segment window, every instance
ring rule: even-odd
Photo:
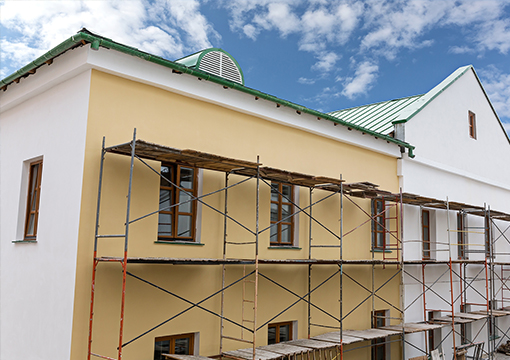
[[[469,127],[469,134],[471,138],[476,139],[477,139],[476,128],[476,116],[474,112],[468,111]]]
[[[492,243],[491,245],[491,221],[488,215],[487,214],[484,218],[485,236],[485,254],[487,258],[491,258]],[[493,252],[492,256],[494,256]]]
[[[460,324],[461,336],[461,344],[470,344],[471,342],[472,335],[471,334],[471,323],[462,323]],[[463,313],[469,313],[471,309],[470,305],[463,304],[460,309],[462,314]]]
[[[436,349],[436,347],[440,345],[441,343],[441,332],[436,329],[434,330],[429,330],[428,333],[428,346],[429,352]],[[441,312],[439,311],[429,311],[428,314],[428,322],[432,322],[434,318],[442,317],[441,316]]]
[[[489,316],[487,320],[488,320],[488,323],[487,324],[489,328],[489,340],[493,340],[499,338],[498,329],[497,318],[493,316]]]
[[[466,250],[467,242],[466,221],[466,217],[464,213],[460,212],[458,213],[457,214],[457,239],[458,255],[458,259],[467,259],[467,254]]]
[[[422,240],[423,246],[422,259],[425,260],[430,260],[431,258],[431,251],[430,228],[430,214],[428,210],[422,210]]]
[[[192,198],[197,196],[197,169],[190,167],[182,166],[174,164],[162,164],[161,168],[160,193],[159,207],[158,240],[163,241],[195,241],[195,230],[197,206],[196,201],[190,201]],[[172,184],[177,184],[181,189],[177,188]],[[171,206],[177,204],[181,205],[171,207]]]
[[[293,322],[282,322],[280,323],[268,324],[268,345],[269,345],[285,341],[289,341],[293,339],[293,333],[292,335],[293,326]]]
[[[373,248],[379,250],[384,250],[386,245],[385,241],[386,237],[386,232],[385,228],[386,224],[385,206],[385,202],[376,198],[372,203],[372,215],[374,220],[372,223],[373,245]]]
[[[386,339],[384,338],[372,340],[372,360],[386,360],[386,343],[385,345]],[[386,326],[386,314],[387,310],[377,310],[373,312],[372,328],[378,328]]]
[[[194,351],[194,340],[195,336],[194,332],[189,334],[184,334],[161,337],[155,338],[154,356],[154,360],[167,360],[163,355],[164,354],[193,355]]]
[[[25,220],[24,240],[35,240],[37,235],[38,223],[39,207],[41,186],[42,168],[42,160],[31,162],[29,172],[29,182],[27,200],[27,208]]]
[[[292,246],[294,237],[294,216],[292,216],[294,209],[292,202],[294,198],[294,190],[292,185],[275,182],[271,182],[271,215],[270,246]]]

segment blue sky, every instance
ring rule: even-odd
[[[427,92],[457,68],[469,64],[474,66],[506,129],[510,134],[510,0],[484,1],[422,0],[417,1],[351,0],[278,1],[262,0],[214,0],[42,1],[9,1],[0,1],[0,48],[1,54],[0,77],[5,77],[70,36],[83,27],[116,41],[173,60],[207,47],[221,47],[235,57],[244,72],[246,86],[325,112]]]

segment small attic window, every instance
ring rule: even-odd
[[[471,138],[476,139],[477,139],[476,128],[476,116],[474,112],[468,111],[469,129],[469,134]]]
[[[233,57],[222,49],[214,48],[210,48],[174,61],[190,68],[197,69],[240,84],[244,85],[244,80],[242,72],[238,64]]]

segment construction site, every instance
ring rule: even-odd
[[[369,182],[350,183],[342,179],[290,172],[265,166],[259,161],[249,162],[191,150],[181,150],[137,140],[136,131],[133,140],[124,144],[106,147],[103,139],[98,195],[90,314],[88,358],[112,358],[96,352],[94,345],[95,324],[102,321],[93,306],[102,289],[99,285],[103,264],[121,264],[121,292],[116,298],[120,304],[117,338],[110,346],[117,349],[119,360],[131,344],[144,337],[152,337],[155,330],[177,318],[184,317],[192,310],[201,311],[201,316],[217,318],[216,340],[217,352],[200,356],[189,354],[161,354],[167,358],[186,360],[224,358],[249,360],[296,359],[350,359],[368,355],[373,359],[398,358],[427,359],[454,358],[493,359],[497,349],[509,339],[510,261],[504,261],[508,255],[510,215],[484,207],[423,197],[418,194],[388,192]],[[217,242],[221,256],[207,258],[145,256],[132,256],[130,230],[136,223],[157,214],[167,207],[133,218],[134,166],[144,165],[155,176],[163,177],[157,163],[173,163],[215,173],[223,178],[223,185],[210,192],[170,205],[170,209],[187,203],[200,204],[221,217],[222,240]],[[159,271],[187,265],[215,267],[219,288],[200,300],[187,298],[174,289],[165,287],[135,274],[142,267],[158,266]],[[127,338],[125,329],[130,323],[130,315],[124,311],[129,305],[130,282],[134,280],[165,294],[167,298],[187,304],[184,308],[142,330],[138,328],[136,335]],[[126,209],[123,233],[110,234],[100,231],[101,219],[111,219],[100,206],[105,189],[103,174],[108,171],[108,156],[114,163],[118,157],[130,157],[129,172],[122,172],[129,177]],[[300,222],[301,236],[307,237],[307,258],[269,258],[260,238],[278,224],[298,216],[308,220]],[[268,187],[282,195],[271,183],[286,183],[301,189],[301,201],[291,200],[293,212],[270,225],[261,220],[261,192]],[[306,323],[307,336],[269,344],[264,327],[297,308]],[[429,228],[429,219],[405,217],[413,211],[428,214],[428,208],[446,213],[446,233],[438,240],[425,235],[419,240],[407,237],[405,231],[410,226]],[[240,195],[246,198],[255,217],[252,221],[236,218],[236,210],[228,208],[232,198]],[[296,276],[305,276],[306,292],[292,290],[293,276],[276,278],[273,271],[286,271],[289,267]],[[360,233],[371,244],[370,257],[363,258],[353,251],[353,243],[359,243]],[[100,251],[101,244],[114,238],[123,240],[123,252]],[[272,307],[270,294],[277,290],[286,294],[289,301]],[[481,226],[461,223],[466,216],[481,219]],[[404,253],[417,243],[421,246],[420,257]],[[397,284],[399,294],[382,294],[389,284]],[[321,218],[326,212],[337,219],[325,225]],[[207,199],[215,196],[221,206],[213,207]],[[354,225],[343,220],[354,216],[360,222]],[[178,183],[166,178],[175,189],[185,190]],[[203,304],[214,298],[216,307]],[[243,236],[230,236],[237,231],[243,231]],[[354,286],[362,296],[353,296]],[[324,302],[325,293],[331,301]],[[309,195],[304,200],[303,191]]]

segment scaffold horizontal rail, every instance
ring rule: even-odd
[[[187,355],[169,354],[162,354],[166,359],[183,360],[211,360],[211,358],[202,356],[192,355]]]
[[[402,329],[403,327],[405,333],[413,333],[426,331],[438,329],[444,327],[444,324],[440,324],[418,323],[407,323],[402,326],[402,324],[398,325],[393,325],[381,327],[381,329],[388,330],[398,331],[402,334]]]
[[[127,262],[131,264],[196,264],[213,265],[236,264],[246,265],[255,264],[255,259],[233,259],[203,258],[178,258],[156,257],[128,257]],[[369,259],[350,260],[330,259],[259,259],[258,264],[283,264],[296,265],[322,264],[327,265],[346,264],[359,265],[363,264],[374,265],[398,265],[402,262],[395,260]],[[98,262],[118,261],[122,261],[124,258],[116,257],[109,257],[104,256],[95,258]]]

